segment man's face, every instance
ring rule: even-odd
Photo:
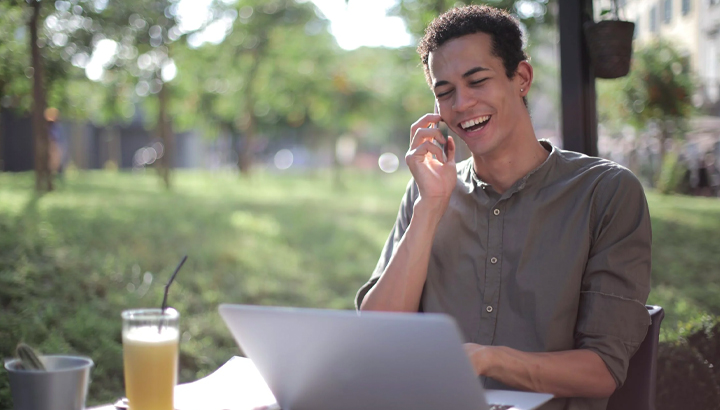
[[[501,59],[492,54],[492,37],[485,33],[475,33],[450,40],[429,55],[428,65],[433,89],[437,99],[443,120],[451,130],[464,140],[474,155],[486,155],[511,142],[514,130],[518,122],[518,114],[525,110],[520,89],[523,81],[517,73],[512,80],[508,79]]]

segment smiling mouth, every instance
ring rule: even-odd
[[[492,116],[488,115],[486,116],[482,116],[466,121],[462,122],[459,124],[462,129],[469,132],[476,131],[482,129],[489,121]]]

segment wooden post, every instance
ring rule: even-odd
[[[562,128],[563,148],[593,156],[598,156],[597,141],[597,121],[595,80],[586,44],[583,27],[585,23],[593,20],[593,9],[592,0],[559,0],[559,19],[561,74]]]

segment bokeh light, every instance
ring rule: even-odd
[[[378,164],[381,170],[386,173],[392,173],[398,170],[399,166],[399,158],[395,154],[390,152],[386,152],[381,155],[378,160]]]
[[[274,159],[274,163],[277,168],[281,170],[285,170],[291,167],[293,163],[294,157],[293,159],[293,154],[290,150],[286,149],[281,149],[275,154]]]

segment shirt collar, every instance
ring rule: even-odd
[[[506,198],[523,189],[533,181],[543,177],[551,168],[551,165],[555,160],[558,154],[558,149],[545,139],[540,139],[540,144],[550,153],[544,162],[517,181],[501,196]],[[461,175],[465,186],[470,194],[477,188],[480,193],[481,191],[483,196],[487,197],[486,189],[493,189],[487,182],[481,180],[474,170],[472,157],[466,161],[466,163]]]

